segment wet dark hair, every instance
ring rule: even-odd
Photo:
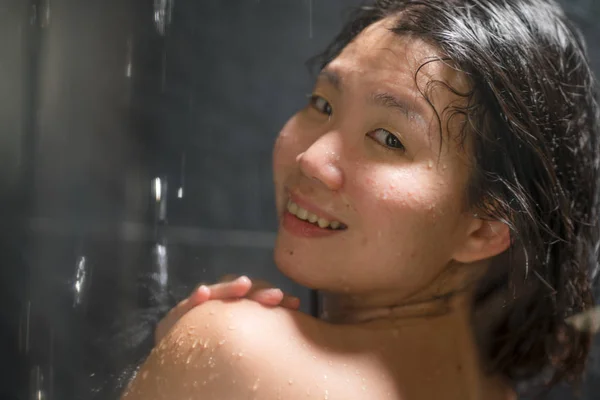
[[[421,39],[437,48],[447,60],[440,59],[466,74],[472,89],[465,94],[443,84],[466,101],[464,106],[451,105],[441,113],[436,110],[441,133],[442,121],[461,114],[466,121],[461,137],[468,138],[473,148],[473,175],[466,195],[471,209],[508,224],[511,231],[511,248],[495,260],[478,287],[474,308],[474,323],[482,359],[489,373],[500,373],[515,384],[545,375],[542,387],[548,388],[561,381],[579,381],[583,373],[591,341],[590,334],[577,331],[565,322],[566,318],[593,306],[592,283],[598,268],[599,111],[596,84],[589,65],[582,37],[553,0],[380,0],[358,9],[324,53],[312,60],[324,68],[366,27],[386,17],[396,17],[392,32]]]

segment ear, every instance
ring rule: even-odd
[[[497,220],[485,219],[475,216],[471,216],[468,222],[467,234],[463,243],[459,246],[454,254],[453,259],[461,263],[470,263],[490,258],[499,254],[507,250],[510,245],[510,231],[508,226],[503,222]]]

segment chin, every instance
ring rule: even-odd
[[[320,290],[323,289],[321,280],[314,273],[315,269],[320,267],[313,264],[311,268],[303,268],[302,266],[303,262],[297,256],[295,257],[292,250],[288,249],[282,249],[276,247],[274,253],[274,261],[279,271],[288,278],[294,282],[310,289]]]

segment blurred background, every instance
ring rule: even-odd
[[[68,400],[73,399],[114,399],[152,345],[152,331],[159,318],[199,282],[212,282],[228,272],[266,279],[301,298],[305,312],[313,306],[311,294],[280,275],[273,264],[271,252],[276,226],[271,179],[271,148],[276,135],[289,116],[304,105],[313,82],[304,62],[324,48],[341,26],[344,15],[357,0],[0,0],[0,399]],[[600,0],[563,0],[565,8],[587,37],[595,70],[600,72]],[[591,356],[588,376],[582,391],[584,399],[595,400],[600,392],[600,341]],[[551,399],[571,399],[570,393],[559,389],[552,394]]]

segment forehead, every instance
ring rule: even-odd
[[[370,25],[349,44],[344,49],[338,57],[330,63],[329,68],[337,70],[342,78],[360,77],[359,81],[363,83],[378,84],[410,90],[416,93],[425,92],[430,81],[440,81],[461,92],[466,92],[469,88],[466,76],[455,68],[451,67],[448,61],[443,61],[444,56],[438,48],[420,38],[407,35],[399,35],[391,31],[399,17],[390,17]],[[438,102],[445,103],[452,100],[451,92],[444,93],[427,93],[434,104]],[[436,96],[441,98],[436,101]]]

